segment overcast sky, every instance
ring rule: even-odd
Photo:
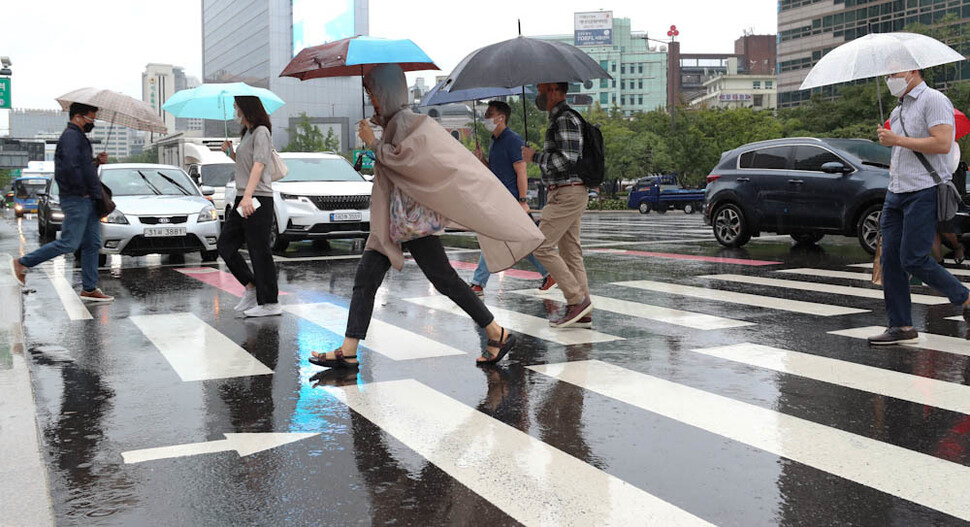
[[[73,89],[86,86],[104,87],[141,98],[141,74],[148,62],[182,65],[188,74],[201,78],[201,0],[170,0],[152,3],[135,0],[29,0],[17,3],[17,10],[6,9],[0,22],[0,55],[10,56],[13,66],[12,95],[14,108],[58,108],[55,97]],[[777,27],[777,0],[749,0],[731,3],[720,0],[699,0],[671,2],[637,0],[540,2],[517,0],[494,0],[478,4],[451,0],[427,0],[421,3],[398,0],[370,0],[370,34],[390,38],[411,38],[428,53],[444,72],[449,71],[468,53],[479,47],[517,36],[517,19],[521,19],[524,35],[569,34],[573,29],[573,13],[579,11],[612,10],[615,18],[631,18],[633,31],[647,31],[651,38],[664,39],[671,23],[678,26],[683,53],[733,53],[733,42],[747,29],[759,34],[775,34]],[[417,74],[432,80],[435,73]]]

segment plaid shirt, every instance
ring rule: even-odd
[[[574,114],[565,112],[568,107],[564,101],[557,104],[550,113],[550,123],[555,122],[556,126],[551,126],[547,129],[543,151],[535,154],[533,161],[541,168],[541,181],[547,185],[561,185],[571,183],[583,183],[581,179],[575,170],[575,166],[582,153],[583,146],[582,123]]]

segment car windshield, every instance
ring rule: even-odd
[[[20,199],[31,199],[36,198],[38,193],[43,191],[46,187],[47,181],[46,179],[31,179],[27,180],[18,180],[15,184],[16,197]]]
[[[202,185],[217,187],[224,187],[234,177],[235,163],[219,163],[221,164],[201,165],[200,169]]]
[[[312,157],[284,157],[283,160],[290,171],[282,181],[284,182],[329,181],[343,181],[364,182],[364,178],[356,171],[350,163],[343,159]]]
[[[183,171],[171,168],[163,168],[141,167],[139,168],[121,168],[103,169],[101,179],[102,183],[108,187],[114,196],[161,195],[199,195],[199,190]]]
[[[863,139],[823,139],[824,142],[834,147],[845,151],[859,158],[864,164],[886,168],[889,167],[891,159],[891,149],[875,142]]]

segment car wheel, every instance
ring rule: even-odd
[[[857,234],[861,247],[873,256],[875,254],[880,228],[880,220],[883,204],[879,203],[870,206],[863,212],[858,221],[857,228]]]
[[[687,203],[686,205],[685,203],[683,210],[685,214],[693,214],[696,210],[695,205],[692,203]]]
[[[740,207],[732,203],[728,203],[720,206],[713,215],[713,230],[715,237],[720,244],[727,247],[740,247],[747,243],[750,239],[751,233],[746,221],[744,214]]]
[[[643,201],[639,203],[638,207],[638,211],[642,214],[647,214],[651,211],[651,207],[649,202]]]
[[[810,232],[806,233],[799,233],[791,235],[792,239],[798,244],[813,244],[819,241],[824,237],[824,233],[814,232]]]
[[[217,260],[219,256],[218,250],[207,251],[203,250],[205,251],[201,251],[201,258],[203,262],[212,262]]]
[[[279,234],[277,226],[277,221],[274,214],[272,221],[269,240],[272,250],[278,252],[284,252],[289,244],[289,240],[285,237]]]

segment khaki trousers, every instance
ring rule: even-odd
[[[587,278],[580,241],[580,220],[587,207],[588,197],[587,187],[581,185],[555,188],[549,192],[547,204],[542,210],[539,228],[545,237],[545,241],[534,251],[535,255],[558,284],[563,293],[568,304],[579,304],[589,293]]]

